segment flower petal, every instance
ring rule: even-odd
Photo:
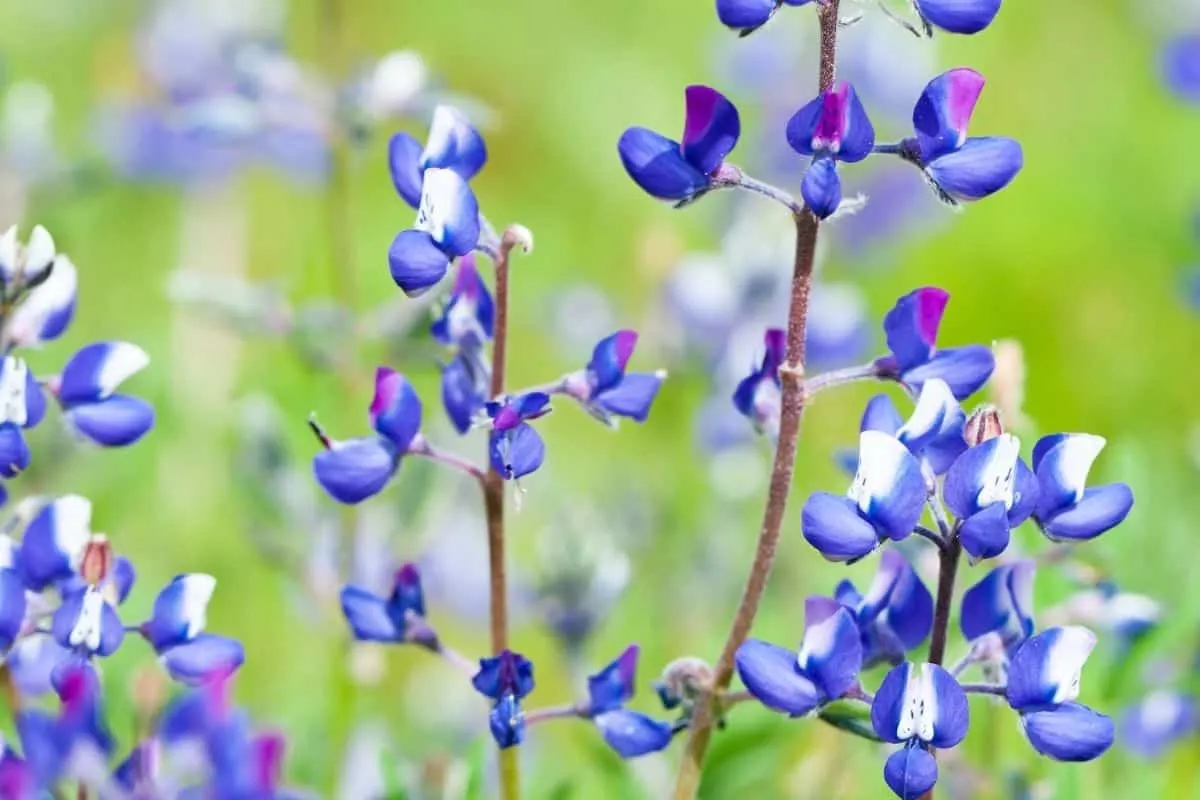
[[[481,375],[466,353],[460,352],[443,367],[441,383],[443,405],[454,428],[461,434],[465,434],[471,427],[476,417],[483,408],[486,401],[485,375]]]
[[[1114,725],[1109,717],[1080,704],[1070,702],[1053,708],[1021,714],[1021,721],[1024,732],[1034,749],[1040,754],[1059,761],[1070,762],[1085,762],[1095,759],[1107,751],[1114,741]]]
[[[741,32],[745,35],[766,24],[781,5],[775,0],[717,0],[716,5],[717,16],[721,23],[730,28]]]
[[[508,693],[522,699],[534,689],[534,666],[528,659],[518,653],[505,649],[497,656],[480,659],[480,670],[472,679],[472,686],[481,694],[492,699],[498,700]]]
[[[519,745],[524,740],[525,730],[524,712],[522,711],[518,700],[511,695],[504,695],[498,699],[489,715],[489,729],[498,747],[502,750]]]
[[[790,650],[756,639],[748,639],[738,648],[735,658],[735,665],[740,678],[750,693],[768,708],[795,717],[806,715],[819,706],[823,699],[817,686],[800,672],[797,667],[796,654]]]
[[[975,70],[967,68],[955,68],[935,77],[924,89],[913,111],[913,122],[923,161],[927,162],[961,147],[967,139],[967,129],[976,103],[985,83],[984,77]]]
[[[1194,734],[1200,726],[1200,710],[1194,697],[1169,689],[1156,689],[1124,713],[1120,724],[1122,740],[1126,748],[1145,758],[1155,758],[1161,756],[1175,743]]]
[[[909,535],[920,519],[926,499],[926,484],[919,464],[906,447],[893,437],[878,431],[865,431],[860,434],[858,471],[848,495],[856,504],[861,513],[881,535],[897,540]]]
[[[388,256],[391,275],[396,285],[410,297],[417,297],[441,281],[449,268],[450,259],[439,247],[429,233],[414,229],[400,231],[391,244]]]
[[[156,651],[160,652],[191,640],[205,629],[207,607],[216,588],[216,580],[213,576],[202,573],[176,575],[156,597],[150,619],[140,627],[141,633]]]
[[[1096,644],[1096,637],[1090,630],[1076,625],[1046,630],[1028,639],[1017,649],[1010,660],[1007,698],[1012,708],[1021,711],[1069,702],[1077,699],[1083,666]]]
[[[1107,443],[1104,437],[1088,434],[1057,434],[1040,439],[1034,449],[1035,469],[1040,491],[1037,512],[1039,517],[1046,517],[1073,505],[1082,499],[1092,465]]]
[[[7,478],[13,478],[28,468],[31,462],[31,452],[20,427],[12,422],[0,423],[0,477]]]
[[[63,369],[57,394],[61,403],[66,407],[83,402],[93,402],[110,396],[120,384],[149,364],[149,357],[143,349],[131,343],[115,341],[94,343],[86,346],[73,355]]]
[[[685,124],[680,146],[684,159],[703,174],[711,176],[735,147],[740,135],[740,121],[737,109],[724,95],[712,88],[701,85],[691,85],[685,91],[686,116]]]
[[[993,21],[1001,6],[1001,0],[913,0],[920,16],[933,25],[947,32],[961,34],[973,34],[983,30]]]
[[[881,555],[880,566],[873,581],[858,610],[859,623],[870,629],[878,643],[898,652],[872,653],[873,656],[902,657],[904,652],[915,648],[928,636],[932,628],[934,605],[932,596],[906,558],[899,551],[888,548]]]
[[[18,562],[23,579],[30,591],[40,591],[53,582],[71,577],[90,539],[91,504],[86,498],[76,495],[66,495],[56,499],[42,508],[27,527],[23,537]]]
[[[377,436],[334,443],[332,449],[320,451],[313,459],[314,477],[332,498],[344,504],[356,504],[380,492],[395,473],[399,464],[398,457],[392,444]]]
[[[873,149],[875,138],[874,129],[853,87],[843,81],[832,90],[824,93],[800,109],[788,122],[786,136],[791,147],[801,155],[829,155],[839,160],[852,163],[864,159]]]
[[[939,748],[953,747],[965,737],[969,720],[968,701],[965,693],[951,674],[936,664],[913,664],[907,662],[894,668],[888,673],[876,694],[871,710],[872,724],[877,734],[886,741],[898,742],[916,739]]]
[[[882,393],[871,398],[867,405],[861,418],[860,431],[875,430],[894,436],[904,423],[891,397]]]
[[[1051,540],[1085,540],[1093,538],[1111,529],[1122,522],[1130,512],[1134,501],[1131,489],[1125,483],[1116,483],[1098,487],[1086,489],[1081,500],[1072,508],[1041,521],[1042,529]]]
[[[1176,35],[1164,48],[1162,55],[1162,68],[1164,79],[1168,87],[1184,100],[1191,102],[1200,102],[1200,35],[1193,33],[1185,33]]]
[[[1025,463],[1023,459],[1018,458],[1015,471],[1013,495],[1013,504],[1008,513],[1008,520],[1010,528],[1014,528],[1029,518],[1033,513],[1039,501],[1039,487],[1037,479],[1034,474]]]
[[[973,562],[998,556],[1007,548],[1010,540],[1010,527],[1005,509],[1002,503],[994,503],[966,518],[961,520],[959,535],[963,548],[971,557]]]
[[[190,686],[202,685],[218,675],[227,675],[240,667],[245,661],[244,647],[238,640],[227,637],[205,633],[197,636],[186,643],[170,648],[162,657],[162,663],[173,679]]]
[[[934,788],[938,777],[937,761],[927,750],[919,746],[906,746],[892,753],[884,764],[884,779],[890,789],[902,800],[916,800]]]
[[[935,378],[943,379],[950,387],[956,399],[961,401],[982,387],[990,377],[995,367],[994,356],[990,348],[979,345],[971,345],[938,351],[926,362],[901,373],[902,381],[919,391],[925,381]]]
[[[879,539],[874,527],[860,516],[857,505],[848,498],[819,491],[810,496],[802,511],[802,531],[805,539],[829,561],[851,561],[859,559],[871,553],[879,544]]]
[[[639,712],[623,709],[617,709],[597,715],[593,720],[605,740],[622,758],[629,759],[663,750],[670,744],[673,734],[673,726],[669,723],[657,720]]]
[[[36,427],[44,417],[46,409],[46,401],[44,392],[35,374],[30,370],[26,369],[26,381],[24,395],[26,417],[23,427],[28,428]]]
[[[853,615],[836,600],[825,597],[809,597],[805,604],[806,630],[796,661],[801,673],[811,681],[825,701],[838,699],[857,682],[863,659],[861,636]]]
[[[480,234],[479,210],[476,198],[465,179],[456,172],[448,169],[430,168],[425,172],[421,199],[415,229],[427,232],[435,244],[450,258],[456,258],[472,252],[479,242]]]
[[[599,672],[588,677],[589,710],[593,715],[617,709],[633,697],[635,689],[636,668],[639,651],[638,645],[630,645],[612,662]]]
[[[388,147],[388,164],[393,184],[399,196],[415,210],[420,204],[424,169],[421,165],[422,147],[411,135],[401,132],[391,136]]]
[[[959,457],[948,471],[943,489],[943,496],[947,506],[959,518],[971,517],[989,505],[998,503],[1005,512],[1015,504],[1015,484],[1020,445],[1016,437],[1010,434],[1003,434],[978,445],[970,448]]]
[[[813,161],[804,176],[801,186],[801,193],[807,208],[820,219],[827,219],[836,211],[842,200],[842,191],[835,160],[828,157],[817,157]]]
[[[0,571],[0,656],[6,654],[14,643],[23,624],[27,606],[24,585],[17,570],[3,567]]]
[[[910,417],[895,435],[913,454],[919,454],[925,446],[941,433],[946,419],[960,409],[948,385],[938,377],[925,382],[921,388],[914,410]]]
[[[14,344],[19,347],[29,347],[57,339],[64,333],[72,320],[75,312],[78,280],[76,268],[68,257],[60,254],[56,257],[50,276],[41,284],[33,289],[12,313],[10,324],[10,335]]]
[[[615,386],[597,395],[593,403],[608,413],[631,419],[637,422],[644,422],[648,417],[651,407],[666,376],[665,371],[650,373],[629,373]]]
[[[903,373],[927,363],[933,355],[941,320],[950,296],[948,292],[938,287],[923,287],[900,298],[884,318],[883,325],[888,348],[895,360],[899,372]]]
[[[66,413],[66,419],[74,430],[96,444],[106,447],[116,447],[127,446],[137,442],[153,428],[155,421],[155,412],[153,407],[143,399],[120,394],[109,396],[97,402],[81,403],[70,408]]]
[[[487,159],[486,145],[479,131],[460,110],[446,105],[440,105],[434,109],[429,135],[420,163],[421,169],[426,170],[426,181],[429,169],[438,168],[452,170],[465,181],[469,180],[481,170]]]
[[[1007,647],[1012,647],[1032,635],[1034,628],[1033,609],[1033,581],[1037,563],[1031,559],[1023,559],[995,567],[981,580],[963,594],[959,624],[965,639],[973,641],[991,633],[997,633]]]
[[[1020,144],[1013,139],[1002,137],[969,138],[961,148],[938,157],[927,163],[925,169],[926,173],[935,186],[955,201],[968,202],[984,198],[1004,188],[1012,181],[1023,166],[1023,153]]]
[[[616,386],[624,375],[626,366],[634,351],[638,336],[636,332],[631,330],[621,330],[603,339],[595,347],[587,369],[592,382],[592,393],[597,393]]]
[[[6,660],[7,667],[19,692],[25,697],[38,697],[53,690],[52,677],[55,670],[63,663],[72,657],[71,651],[58,644],[50,634],[37,633],[21,638],[9,653]]]
[[[634,182],[650,195],[660,199],[679,201],[691,198],[709,188],[711,182],[709,177],[690,164],[684,157],[680,144],[648,129],[636,127],[625,130],[619,141],[618,150],[623,165]]]
[[[402,375],[386,367],[379,367],[376,371],[374,396],[370,407],[369,414],[374,430],[389,440],[401,454],[407,449],[420,430],[422,418],[421,402],[410,382]]]
[[[536,471],[544,461],[545,447],[543,440],[533,427],[523,422],[516,427],[508,431],[493,433],[490,439],[490,460],[493,467],[507,480],[515,480]]]

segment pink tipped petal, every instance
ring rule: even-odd
[[[871,154],[875,144],[875,132],[866,110],[853,87],[845,84],[846,96],[840,146],[836,156],[838,160],[849,163],[855,163],[861,161]]]
[[[631,330],[623,330],[613,334],[600,341],[595,348],[587,368],[592,382],[592,390],[594,394],[616,386],[624,375],[626,366],[633,353],[638,337],[637,333]]]
[[[686,112],[685,125],[681,141],[681,148],[684,159],[703,174],[711,176],[735,147],[740,135],[740,121],[737,109],[729,100],[716,90],[706,86],[694,85],[688,87],[685,92]]]
[[[414,389],[405,377],[386,367],[378,367],[376,374],[376,387],[369,414],[373,426],[377,432],[389,439],[402,454],[409,446],[420,430],[422,418],[421,402]]]
[[[1001,0],[914,0],[917,9],[922,18],[934,26],[951,33],[962,34],[972,34],[977,33],[988,27],[996,16],[1001,6]]]
[[[1004,188],[1012,181],[1023,166],[1023,153],[1020,144],[1012,139],[1001,137],[983,137],[969,139],[957,150],[935,158],[926,165],[926,174],[939,190],[956,202],[969,202],[982,199]]]
[[[927,162],[961,147],[967,139],[967,128],[976,103],[985,83],[984,77],[974,70],[967,68],[956,68],[936,77],[926,87],[913,110],[913,122],[920,148],[922,159]]]
[[[934,351],[941,320],[950,297],[949,292],[937,287],[925,287],[913,291],[899,299],[885,317],[883,325],[888,348],[894,358],[901,373],[928,362]]]

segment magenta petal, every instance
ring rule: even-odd
[[[369,412],[370,419],[376,431],[389,439],[399,452],[405,452],[420,429],[422,418],[422,408],[420,400],[411,384],[404,376],[386,367],[378,367],[376,373],[376,388]]]
[[[938,287],[922,287],[900,298],[885,317],[883,325],[888,348],[894,357],[898,368],[901,373],[926,363],[933,353],[942,317],[950,296],[948,292]]]
[[[913,122],[920,147],[922,160],[926,162],[960,147],[966,140],[968,125],[976,103],[985,83],[984,77],[973,69],[965,68],[956,68],[936,77],[926,86],[913,111]]]
[[[693,85],[685,89],[686,116],[681,145],[683,158],[704,175],[712,175],[736,145],[740,134],[740,119],[736,107],[718,91],[707,86]]]

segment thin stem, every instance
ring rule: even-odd
[[[1007,687],[995,684],[973,683],[964,683],[960,684],[965,693],[984,694],[999,696],[1005,696]]]
[[[720,178],[716,181],[715,188],[730,188],[739,189],[764,196],[771,199],[789,209],[794,216],[800,216],[805,210],[803,202],[797,200],[788,192],[780,188],[754,178],[748,175],[732,165],[726,165],[722,168],[734,174],[724,179]]]
[[[715,669],[711,687],[697,702],[683,759],[674,790],[675,800],[689,800],[696,796],[700,783],[703,762],[717,718],[720,693],[729,685],[733,675],[735,654],[748,635],[757,612],[776,556],[779,538],[793,477],[797,447],[806,394],[804,377],[805,345],[810,290],[820,221],[809,211],[795,216],[796,241],[786,342],[785,364],[780,370],[782,389],[781,414],[776,450],[763,518],[753,562],[740,603]],[[823,92],[831,89],[835,75],[839,0],[830,0],[819,9],[820,39],[819,89]]]
[[[530,725],[556,719],[585,717],[585,710],[574,704],[563,705],[540,708],[531,710],[525,713],[525,724]]]
[[[953,536],[954,532],[945,509],[937,492],[936,482],[934,483],[927,499],[928,506],[937,525],[943,541],[949,541]],[[936,477],[932,480],[936,481]]]
[[[956,530],[952,530],[946,547],[940,551],[938,588],[935,606],[934,623],[928,659],[928,663],[940,665],[944,662],[950,618],[954,597],[955,579],[962,551],[962,546]],[[932,788],[918,800],[933,800],[933,793]],[[930,754],[936,756],[936,750],[929,748]]]
[[[901,155],[903,151],[901,143],[895,143],[893,144],[878,144],[874,145],[872,152],[878,154],[897,155]]]
[[[878,377],[878,371],[873,361],[869,363],[825,372],[814,376],[806,380],[806,386],[807,394],[810,399],[818,393],[828,389],[838,387],[854,382],[871,379]]]
[[[913,533],[926,539],[936,545],[940,549],[945,548],[946,544],[945,539],[938,533],[918,524],[914,529]]]
[[[439,644],[436,653],[441,656],[449,663],[469,677],[472,677],[479,672],[478,664],[455,650],[445,645]]]
[[[481,482],[485,479],[485,472],[479,466],[467,459],[454,453],[438,448],[422,435],[418,434],[406,450],[407,454],[420,456],[462,472]]]

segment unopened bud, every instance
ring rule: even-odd
[[[162,708],[166,700],[169,689],[166,677],[160,668],[145,667],[138,670],[133,675],[130,688],[130,698],[134,707],[141,718],[149,720],[154,718]]]
[[[503,233],[501,247],[503,251],[510,252],[514,247],[519,245],[526,254],[532,252],[534,242],[532,233],[527,227],[515,223],[510,225]]]
[[[998,437],[1004,433],[999,411],[994,405],[985,405],[974,411],[965,423],[964,430],[964,437],[969,446],[976,446]]]
[[[113,558],[112,547],[106,536],[102,534],[95,534],[85,547],[79,570],[81,576],[86,583],[92,586],[96,586],[103,582],[108,575],[112,566]]]
[[[665,708],[670,709],[682,703],[689,706],[705,691],[711,686],[713,675],[712,669],[708,663],[697,657],[683,657],[669,663],[664,669],[660,679],[655,687]]]

